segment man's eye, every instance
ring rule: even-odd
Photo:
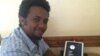
[[[34,18],[33,19],[34,22],[39,22],[40,20],[40,18],[36,18],[38,17]]]
[[[48,23],[48,19],[45,19],[44,22],[46,25]]]

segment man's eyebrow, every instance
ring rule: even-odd
[[[35,15],[32,17],[42,18],[42,17]],[[48,17],[45,17],[47,18],[43,18],[46,19],[48,20]]]
[[[40,16],[32,16],[34,17],[41,18]]]

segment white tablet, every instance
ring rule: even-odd
[[[64,51],[63,56],[83,56],[83,52],[84,44],[83,42],[69,41],[65,41]]]

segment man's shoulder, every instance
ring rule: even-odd
[[[10,35],[6,37],[3,39],[2,40],[1,44],[2,43],[7,43],[5,42],[10,43],[14,43],[21,42],[21,38],[20,40],[16,35],[10,34]]]
[[[16,36],[14,35],[9,35],[8,37],[4,38],[1,42],[1,46],[5,48],[12,49],[23,49],[21,48],[25,47],[25,45],[23,41]]]

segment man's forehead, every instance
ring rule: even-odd
[[[48,17],[45,17],[37,15],[33,15],[33,17],[39,18],[48,19]]]

